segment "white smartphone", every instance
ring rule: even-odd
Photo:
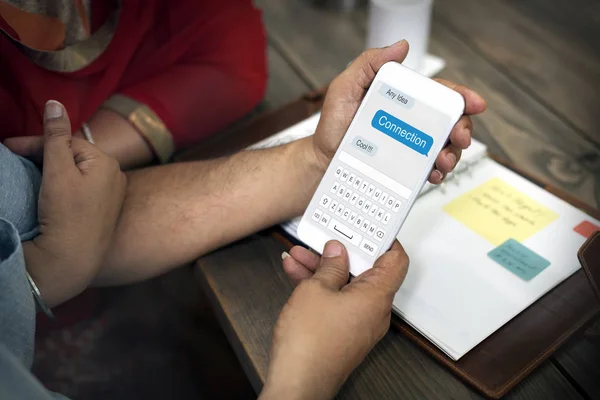
[[[335,238],[345,244],[349,255],[350,271],[355,276],[372,267],[376,259],[390,248],[418,195],[428,178],[440,151],[444,148],[453,127],[464,112],[464,99],[460,94],[396,62],[389,62],[384,65],[376,75],[299,224],[297,237],[317,252],[322,253],[325,243]]]

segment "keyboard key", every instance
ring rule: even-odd
[[[342,197],[346,190],[346,187],[342,185],[340,185],[339,190],[338,188],[337,195],[338,197]]]
[[[351,205],[355,205],[359,197],[357,193],[355,193],[357,192],[353,193],[351,197],[350,202]]]
[[[345,207],[343,205],[339,204],[337,208],[336,207],[335,215],[340,216],[344,210]]]
[[[379,199],[379,203],[381,204],[385,204],[388,197],[389,196],[387,192],[383,192]]]
[[[335,192],[336,194],[338,190],[340,186],[341,185],[337,182],[334,182],[334,183],[331,188],[330,191],[330,192],[335,194]]]
[[[366,201],[365,205],[363,206],[362,210],[364,213],[368,213],[371,207],[372,207],[372,203],[370,201]]]
[[[370,217],[375,217],[375,216],[377,212],[378,208],[377,206],[373,204],[370,209],[368,213]]]
[[[323,213],[323,211],[322,210],[317,208],[317,209],[314,210],[312,217],[313,220],[318,222],[320,219]]]
[[[398,212],[402,204],[400,200],[398,200],[400,199],[396,200],[392,208],[392,209],[394,212]]]
[[[334,174],[336,178],[340,178],[341,175],[343,171],[343,168],[340,166],[338,166],[335,171],[335,174]]]
[[[367,234],[372,237],[378,227],[374,224],[371,224],[368,229]]]
[[[353,173],[351,173],[347,180],[347,183],[350,185],[354,184],[356,177],[357,176]]]
[[[330,197],[327,195],[323,195],[319,203],[320,206],[327,208],[331,202],[331,197]]]
[[[363,218],[361,215],[358,215],[354,223],[354,226],[358,228],[362,225],[364,219]]]
[[[362,208],[364,205],[366,201],[367,200],[363,197],[361,197],[358,201],[356,205],[359,209],[363,209]]]
[[[341,181],[345,182],[348,177],[350,174],[351,173],[347,170],[344,170],[341,175]]]
[[[346,190],[343,197],[344,201],[349,201],[351,197],[352,193],[352,191],[350,190]]]
[[[335,212],[336,209],[339,203],[335,200],[332,200],[330,204],[329,211],[334,212]]]
[[[375,237],[378,241],[382,241],[385,235],[385,231],[383,229],[379,228],[376,230]]]
[[[379,199],[383,191],[381,189],[377,188],[374,193],[373,196],[374,199],[377,200]]]
[[[366,232],[370,225],[370,223],[369,221],[365,219],[361,225],[360,229],[362,230],[360,231]]]
[[[395,198],[393,196],[389,196],[385,205],[389,210],[393,205],[395,201]]]
[[[367,191],[367,195],[370,196],[372,196],[374,194],[375,190],[376,189],[374,185],[371,184],[368,189]]]
[[[386,213],[383,219],[383,223],[386,225],[388,224],[391,219],[391,215],[390,213]]]
[[[362,236],[354,231],[350,228],[340,222],[333,219],[330,225],[329,224],[329,229],[348,241],[355,246],[357,246],[361,243]]]
[[[342,216],[343,220],[347,220],[350,215],[350,210],[349,208],[345,208],[342,214]]]
[[[362,180],[361,178],[357,176],[354,182],[353,187],[354,189],[358,189],[361,186]]]
[[[319,222],[322,225],[326,227],[329,223],[330,221],[330,216],[327,214],[323,213]]]
[[[348,221],[352,224],[354,223],[358,215],[356,212],[351,212],[350,216]]]
[[[365,193],[368,187],[369,187],[369,183],[367,181],[363,181],[360,187],[360,191],[363,193]]]
[[[377,212],[375,218],[377,219],[375,220],[381,221],[385,214],[385,210],[382,208],[380,208]]]
[[[369,255],[371,256],[375,256],[378,246],[371,242],[366,239],[363,239],[362,244],[361,242],[360,248]]]

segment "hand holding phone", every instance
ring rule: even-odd
[[[443,148],[454,125],[462,115],[465,107],[463,96],[458,93],[395,62],[389,62],[381,67],[364,98],[307,209],[298,228],[298,237],[308,245],[320,253],[327,241],[333,239],[341,240],[347,247],[350,261],[350,273],[357,275],[371,267],[376,259],[391,246],[420,191],[430,174],[438,154]]]

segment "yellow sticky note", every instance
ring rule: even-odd
[[[445,212],[485,238],[493,244],[498,245],[511,238],[521,242],[542,229],[558,218],[558,214],[519,191],[500,178],[494,178],[457,198],[443,207]]]

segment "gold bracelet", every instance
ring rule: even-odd
[[[54,314],[46,304],[42,298],[41,291],[40,293],[39,289],[28,272],[26,271],[28,282],[30,286],[31,291],[34,297],[39,308],[49,319],[54,320],[55,318]]]

